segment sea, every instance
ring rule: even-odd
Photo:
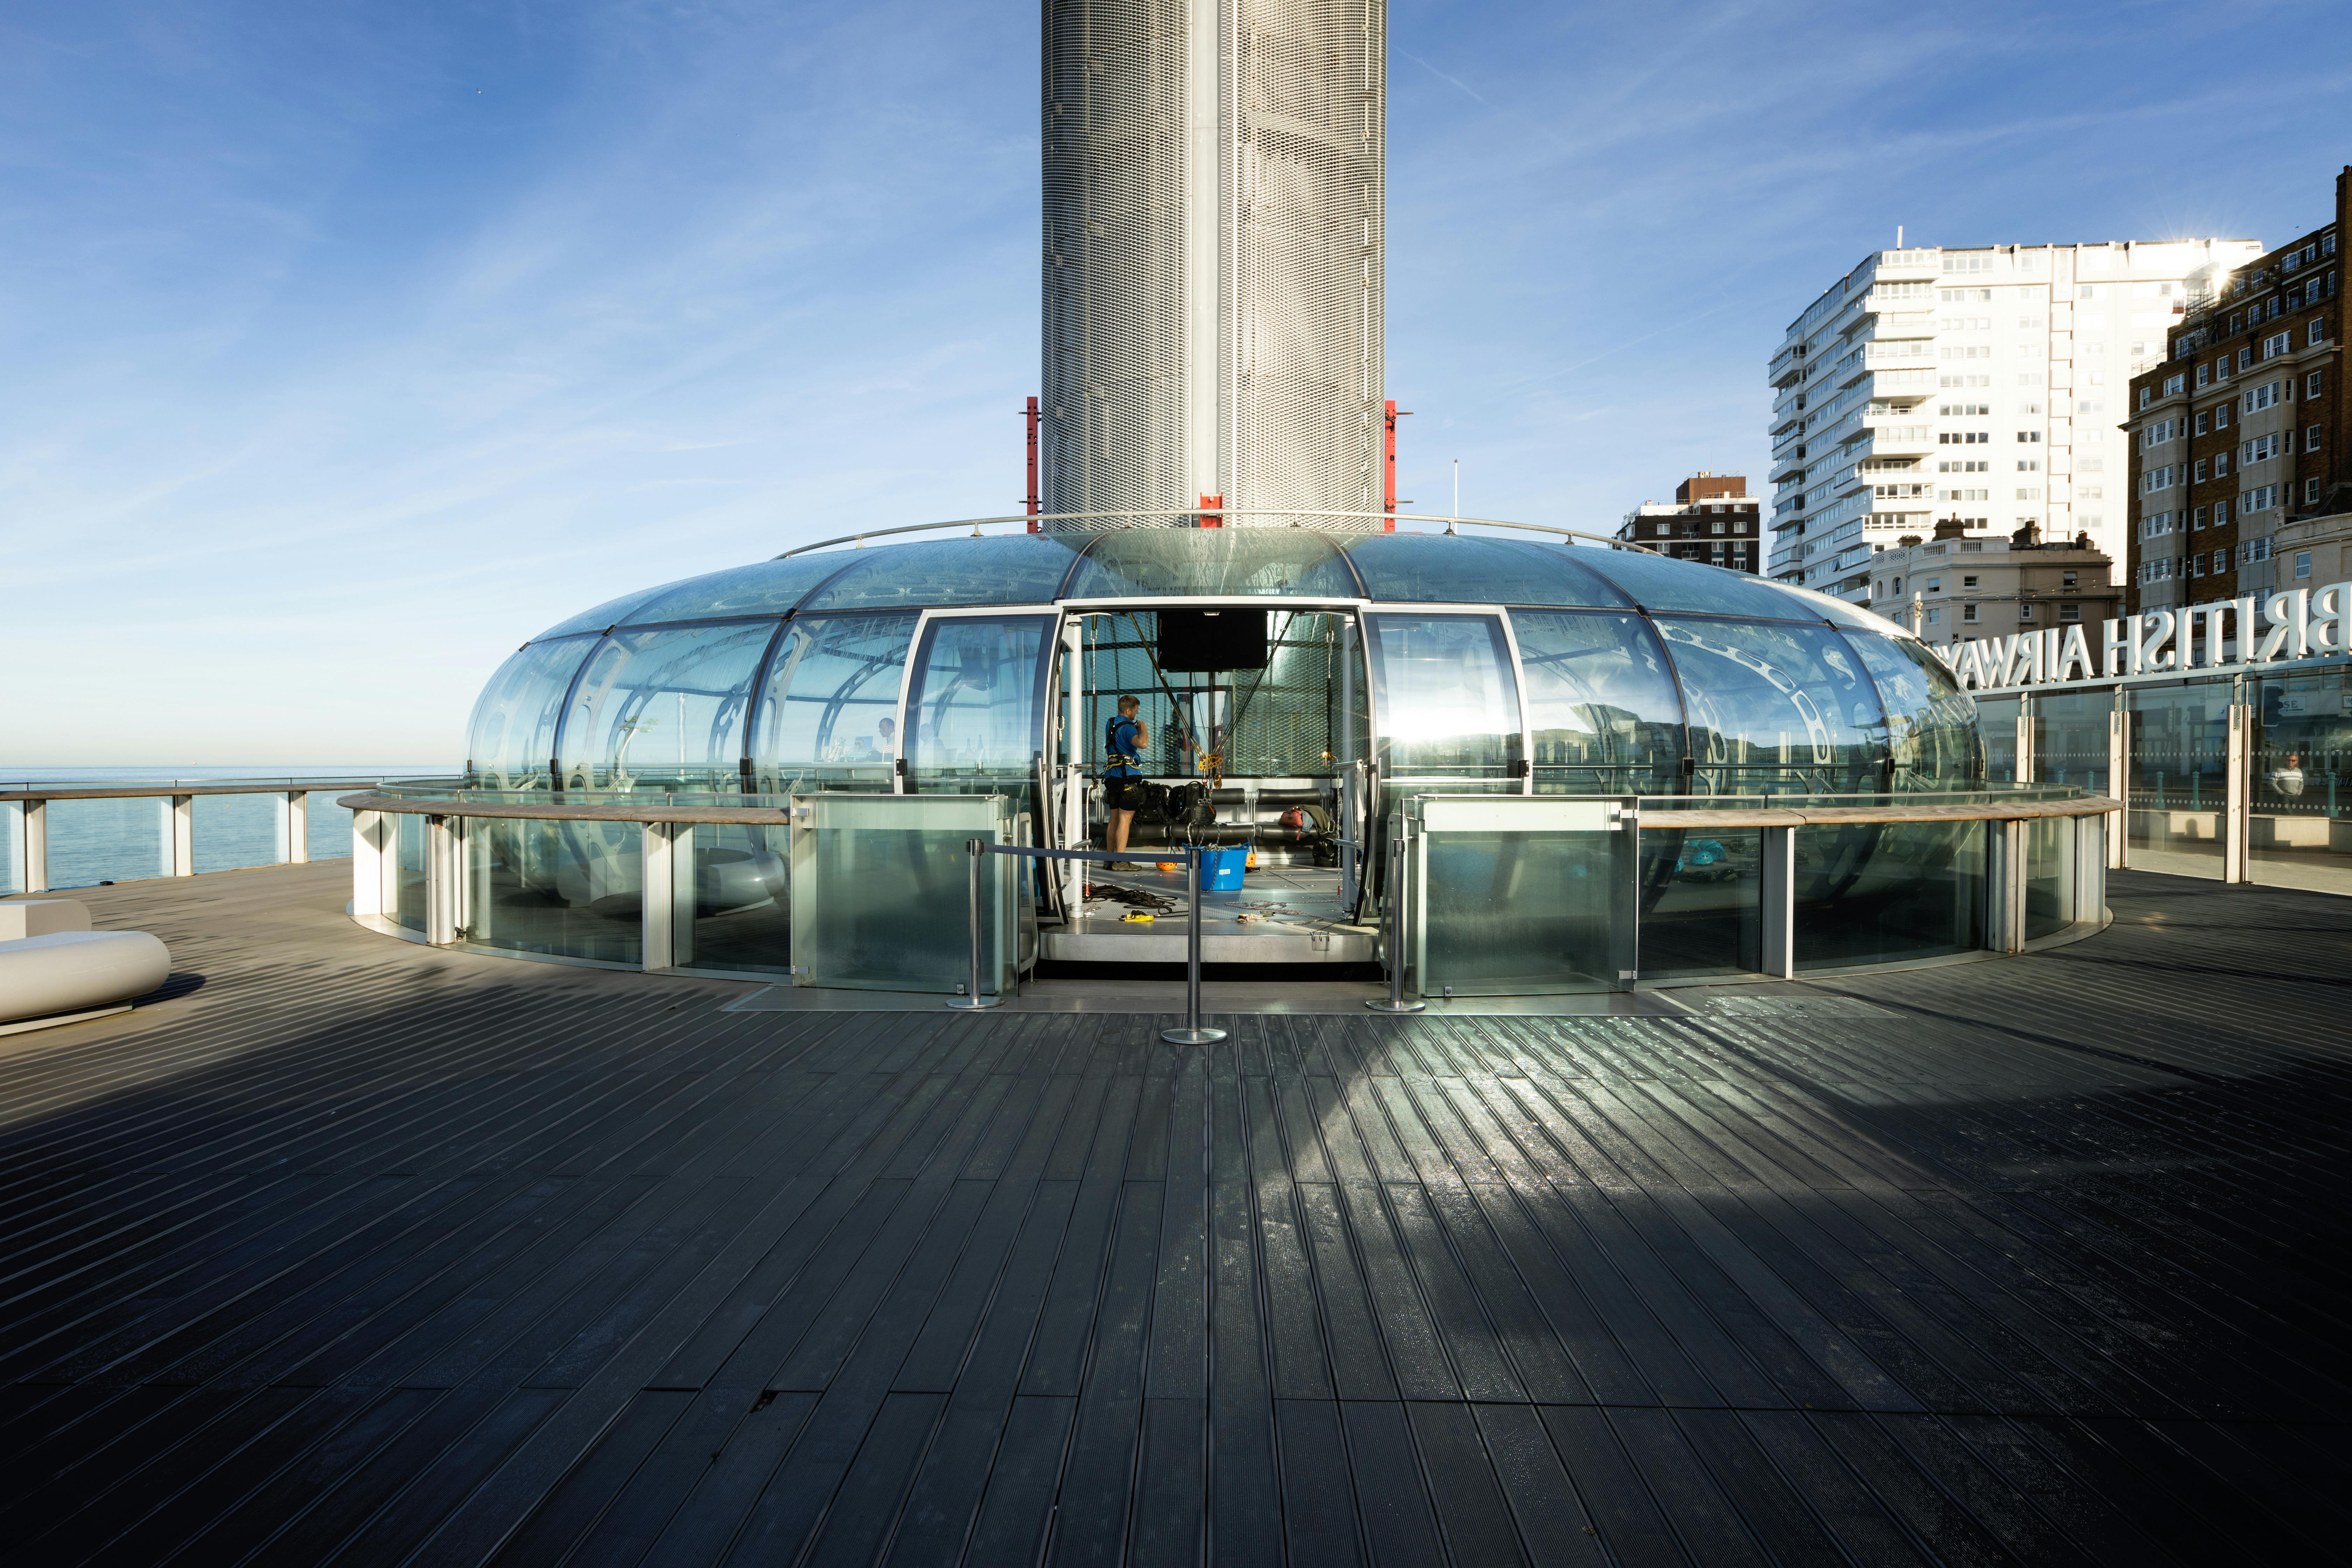
[[[169,799],[141,797],[51,801],[47,807],[49,889],[58,890],[170,875]],[[0,766],[0,792],[66,783],[100,784],[283,781],[282,788],[297,787],[305,779],[364,780],[447,776],[461,770],[449,763],[352,765],[298,764],[96,766],[31,768]],[[201,872],[278,864],[283,858],[277,795],[194,795],[193,842],[194,869]],[[351,855],[351,813],[333,803],[348,787],[307,791],[307,854],[314,861]],[[16,803],[0,803],[0,893],[23,891],[21,816]]]

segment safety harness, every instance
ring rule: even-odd
[[[1113,774],[1115,770],[1129,769],[1140,773],[1140,758],[1137,754],[1124,751],[1118,746],[1118,736],[1119,724],[1135,722],[1121,714],[1108,720],[1107,723],[1105,746],[1107,776]]]

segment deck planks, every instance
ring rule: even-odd
[[[343,869],[330,864],[89,890],[99,925],[153,930],[173,947],[174,983],[135,1014],[8,1040],[0,1062],[0,1530],[15,1563],[208,1562],[394,1563],[1655,1563],[2280,1562],[2328,1557],[2352,1522],[2339,1483],[2352,1448],[2347,1111],[2352,1109],[2352,906],[2319,895],[2119,874],[2106,934],[2023,959],[1774,988],[1828,1004],[1803,1013],[1695,1005],[1692,1017],[1240,1017],[1217,1048],[1167,1047],[1145,1015],[727,1014],[728,983],[502,962],[372,937],[341,917]]]

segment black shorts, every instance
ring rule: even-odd
[[[1145,802],[1146,780],[1137,775],[1108,775],[1104,780],[1108,810],[1133,812],[1141,809]]]

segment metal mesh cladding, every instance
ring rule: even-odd
[[[1190,509],[1200,493],[1221,494],[1231,509],[1378,510],[1384,274],[1385,5],[1380,0],[1045,0],[1043,68],[1045,495],[1048,512]],[[1188,179],[1188,147],[1217,162],[1213,178]],[[1238,526],[1281,526],[1295,520],[1281,513],[1234,519]]]

